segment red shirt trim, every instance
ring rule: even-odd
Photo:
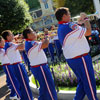
[[[59,21],[58,24],[68,23],[69,22],[63,21]]]
[[[33,66],[30,67],[32,68],[36,68],[37,67],[46,65],[48,63],[46,63],[42,64]]]
[[[87,53],[80,55],[73,58],[71,59],[75,59],[80,58],[89,54]]]
[[[1,46],[0,46],[0,48],[5,48]]]
[[[12,41],[5,40],[5,42],[10,42]]]
[[[27,41],[32,41],[34,40],[28,39],[24,39]]]

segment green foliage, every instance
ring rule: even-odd
[[[72,16],[79,15],[81,11],[82,12],[86,12],[88,14],[94,13],[95,10],[94,9],[93,0],[87,0],[89,1],[85,0],[66,0],[65,5],[65,7],[68,7],[70,11]]]
[[[32,9],[35,9],[40,7],[40,4],[38,0],[24,0],[28,3],[30,10]]]
[[[55,7],[56,5],[56,8],[61,7],[63,7],[65,5],[65,1],[67,0],[54,0],[52,1],[56,3]]]
[[[26,4],[24,0],[0,0],[0,33],[3,31],[8,29],[16,33],[17,32],[21,32],[28,26],[29,26],[30,23],[32,23],[32,17],[30,16],[29,9],[28,5]]]
[[[93,0],[87,0],[89,1],[85,0],[53,0],[56,4],[56,8],[63,6],[69,8],[69,9],[71,13],[72,17],[80,14],[80,12],[86,12],[87,14],[91,14],[95,12],[94,5],[93,4]]]

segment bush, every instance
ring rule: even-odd
[[[32,23],[32,18],[29,12],[29,8],[25,1],[23,0],[0,0],[0,33],[5,30],[10,30],[16,33],[17,32],[21,32],[28,26],[29,26],[30,23]]]

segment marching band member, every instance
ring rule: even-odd
[[[38,100],[57,100],[57,96],[54,83],[50,70],[47,63],[47,58],[43,50],[43,49],[48,47],[49,43],[49,42],[47,38],[42,42],[38,42],[36,41],[37,39],[36,33],[30,28],[27,28],[29,29],[25,29],[23,32],[23,35],[26,40],[25,45],[25,49],[27,53],[30,63],[31,66],[31,70],[33,74],[38,81],[40,85],[39,93],[39,97]]]
[[[15,76],[13,72],[13,67],[14,66],[10,65],[10,62],[6,54],[5,53],[4,46],[5,42],[4,42],[3,38],[0,37],[0,61],[2,64],[3,68],[5,71],[6,75],[8,78],[10,82],[10,87],[11,91],[10,95],[10,99],[17,99],[18,100],[19,97],[19,100],[21,96],[19,88],[20,88],[19,85],[18,81]],[[18,96],[18,98],[16,97]],[[17,96],[16,95],[17,93]]]
[[[81,16],[80,18],[84,24],[86,28],[84,28],[70,21],[71,18],[70,13],[68,8],[63,7],[56,9],[55,15],[58,21],[59,21],[58,34],[59,39],[61,44],[62,44],[63,50],[64,55],[69,65],[76,75],[78,80],[78,84],[76,92],[76,94],[73,100],[83,100],[86,94],[89,100],[98,100],[96,92],[96,84],[94,74],[94,70],[93,68],[91,56],[89,54],[90,48],[85,36],[87,36],[91,35],[91,26],[86,14],[85,13],[81,13],[80,16]]]

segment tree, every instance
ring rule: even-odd
[[[94,13],[95,9],[94,10],[93,0],[87,0],[89,1],[85,0],[66,0],[65,5],[65,7],[68,7],[70,11],[72,16],[74,16],[80,14],[80,12],[86,12],[88,14]]]
[[[36,9],[40,7],[40,3],[39,0],[24,0],[28,3],[30,10],[32,9]]]
[[[85,0],[52,0],[55,2],[56,6],[56,8],[64,6],[65,7],[69,8],[70,11],[72,16],[75,16],[80,14],[80,12],[86,12],[88,14],[94,13],[95,11],[93,3],[93,0],[87,0],[89,1]]]
[[[17,32],[21,32],[28,26],[29,26],[30,23],[32,23],[32,18],[29,12],[29,8],[27,4],[26,4],[24,0],[0,0],[0,33],[3,31],[8,29],[16,33]]]
[[[56,4],[56,8],[61,7],[63,7],[65,5],[65,1],[67,0],[53,0]]]

